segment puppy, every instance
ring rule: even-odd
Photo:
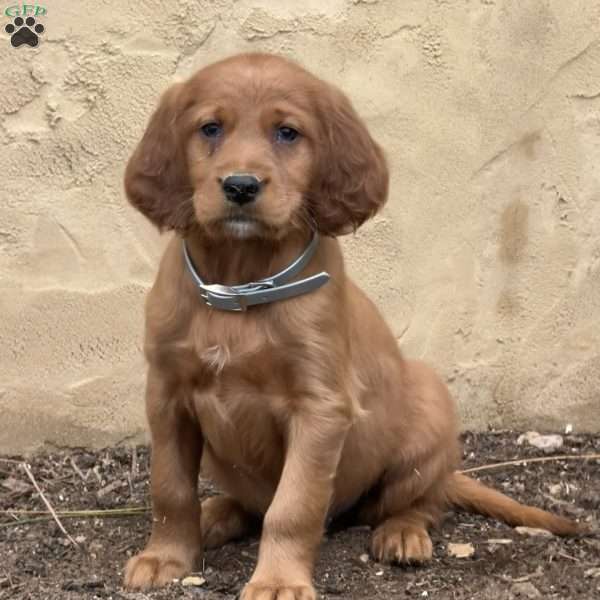
[[[471,509],[516,525],[539,526],[561,535],[579,531],[576,523],[516,502],[457,472],[460,453],[455,406],[443,381],[423,363],[403,359],[394,338],[376,308],[346,275],[337,236],[354,230],[383,206],[388,194],[388,171],[384,155],[343,93],[281,57],[247,53],[211,65],[166,91],[126,169],[125,187],[128,200],[161,230],[175,230],[146,303],[145,353],[149,364],[145,404],[152,437],[151,493],[154,519],[148,547],[126,564],[125,584],[133,589],[162,585],[195,569],[204,547],[214,547],[245,534],[256,517],[264,519],[256,571],[242,592],[242,600],[308,600],[316,598],[311,580],[315,556],[327,520],[351,508],[359,521],[373,527],[372,554],[385,562],[423,562],[432,557],[432,544],[427,531],[450,505]],[[196,492],[200,468],[224,493],[199,503]]]

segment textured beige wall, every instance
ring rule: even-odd
[[[120,184],[124,165],[162,89],[210,61],[241,50],[270,50],[299,59],[309,68],[345,88],[388,153],[392,167],[392,192],[387,210],[346,243],[350,269],[381,306],[407,354],[426,358],[446,374],[469,427],[503,426],[557,428],[570,421],[577,429],[600,430],[600,1],[585,0],[289,0],[151,1],[49,2],[41,46],[14,48],[2,41],[0,227],[0,451],[32,449],[42,444],[105,444],[143,436],[142,304],[164,242],[125,202]]]

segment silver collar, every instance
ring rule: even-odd
[[[221,310],[232,311],[245,311],[249,306],[269,303],[290,298],[311,292],[319,288],[329,281],[330,275],[326,272],[321,272],[312,276],[289,283],[290,279],[299,274],[308,263],[314,254],[319,242],[319,236],[315,233],[309,244],[301,255],[285,269],[269,277],[245,284],[230,286],[204,283],[198,274],[189,255],[185,239],[182,244],[184,260],[187,268],[207,305]]]

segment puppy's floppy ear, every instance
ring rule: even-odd
[[[320,232],[326,235],[338,235],[351,232],[376,213],[387,200],[389,175],[385,157],[382,150],[372,138],[364,124],[345,95],[331,86],[326,85],[319,92],[318,100],[320,125],[322,129],[322,137],[316,149],[316,162],[313,173],[313,179],[309,194],[308,209]]]
[[[183,84],[175,84],[164,93],[157,108],[151,118],[144,134],[127,165],[124,182],[126,194],[130,203],[140,211],[161,230],[173,229],[183,231],[189,228],[193,222],[192,188],[189,181],[184,139],[178,123],[182,110],[182,100]]]

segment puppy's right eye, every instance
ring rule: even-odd
[[[205,124],[200,128],[203,135],[208,138],[216,138],[221,136],[223,132],[223,128],[221,124],[217,122],[210,122]]]

